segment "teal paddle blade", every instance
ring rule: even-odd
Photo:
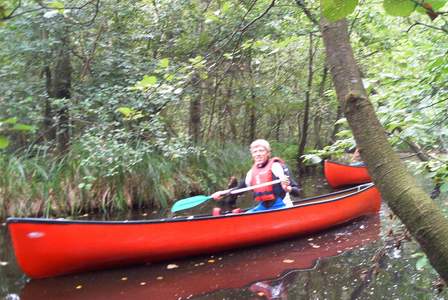
[[[212,196],[198,195],[192,197],[180,200],[175,203],[174,204],[171,209],[171,212],[175,212],[191,208],[201,204],[202,203],[206,202],[208,200],[212,199]]]

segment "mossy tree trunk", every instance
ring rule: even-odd
[[[311,93],[314,71],[313,67],[314,62],[314,58],[315,52],[313,46],[313,35],[311,32],[309,35],[309,46],[308,69],[308,76],[306,89],[305,94],[305,102],[303,124],[302,122],[301,131],[302,133],[300,137],[297,155],[297,169],[299,176],[305,172],[305,167],[302,159],[302,155],[304,155],[307,142],[308,138],[310,109]]]
[[[199,86],[199,90],[197,94],[193,94],[192,98],[190,99],[189,114],[189,124],[188,122],[189,130],[189,134],[194,144],[198,144],[200,141],[201,125],[202,103],[202,99],[203,93],[201,81],[199,75],[195,75],[195,77],[193,80],[193,85]]]
[[[327,56],[327,62],[331,72],[338,99],[343,109],[356,141],[361,151],[362,158],[367,162],[369,172],[380,191],[384,199],[394,212],[403,222],[427,255],[431,263],[444,280],[448,282],[448,219],[441,213],[440,209],[418,185],[414,178],[410,175],[389,143],[384,129],[378,119],[373,106],[369,100],[363,86],[359,70],[350,44],[346,19],[331,23],[323,18],[320,23]]]
[[[45,117],[44,126],[49,132],[51,138],[55,137],[57,139],[58,151],[61,153],[68,151],[70,143],[70,114],[68,105],[64,103],[58,105],[58,108],[55,108],[51,100],[58,99],[66,99],[68,102],[71,98],[71,92],[72,72],[69,40],[68,33],[64,30],[59,38],[60,44],[55,52],[55,64],[52,70],[48,67],[45,69],[47,91],[49,98],[45,105]],[[52,117],[55,116],[57,120],[56,124],[53,124]]]
[[[251,143],[256,137],[257,131],[256,133],[257,121],[257,106],[256,108],[257,98],[255,88],[255,82],[254,73],[252,67],[252,58],[250,55],[249,60],[249,67],[248,72],[249,70],[250,98],[246,104],[246,115],[248,115],[249,121],[247,132],[247,144]]]

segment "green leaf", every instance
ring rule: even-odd
[[[35,127],[31,125],[22,124],[18,123],[20,124],[15,124],[12,128],[13,130],[20,131],[34,131],[35,129]]]
[[[448,191],[448,183],[443,183],[440,187],[440,191],[443,193],[447,193]]]
[[[226,13],[231,9],[232,5],[230,2],[227,2],[223,3],[223,4],[221,8],[221,11],[224,13]]]
[[[141,84],[145,86],[154,85],[157,83],[157,77],[155,76],[149,76],[145,75],[142,81],[140,81]]]
[[[199,39],[199,46],[207,46],[209,44],[210,38],[210,34],[207,32],[202,32],[201,34],[200,32]]]
[[[429,262],[426,256],[422,256],[424,257],[419,258],[416,263],[416,269],[419,271],[423,270],[424,267],[429,264]]]
[[[9,142],[8,138],[4,136],[0,136],[0,149],[4,149],[8,147],[9,146]]]
[[[341,130],[343,131],[339,131],[336,135],[338,137],[343,138],[347,138],[352,137],[352,133],[351,130]]]
[[[115,111],[122,113],[124,117],[128,117],[135,112],[134,111],[132,108],[126,107],[120,107]]]
[[[11,117],[13,118],[9,118],[2,121],[2,123],[9,124],[16,124],[17,122],[17,117]]]
[[[414,1],[410,0],[384,0],[383,5],[384,8],[386,13],[393,16],[408,17],[415,9],[417,4]]]
[[[166,74],[165,73],[164,78],[166,81],[171,81],[175,78],[174,75],[175,74]]]
[[[169,65],[170,60],[168,58],[164,58],[160,60],[159,65],[162,68],[167,68]]]
[[[64,8],[64,3],[63,3],[59,1],[54,1],[49,3],[46,5],[50,8],[51,8],[59,10],[63,10]]]
[[[448,31],[448,23],[446,23],[442,25],[442,29],[446,32]],[[444,73],[448,73],[448,69],[445,69],[446,72]]]
[[[303,155],[302,157],[306,163],[310,164],[311,165],[319,164],[322,160],[322,159],[319,155],[313,154],[305,154],[307,155]]]
[[[348,125],[347,119],[345,118],[342,118],[338,119],[335,123],[335,125]]]
[[[140,90],[144,90],[155,85],[157,82],[157,77],[155,76],[151,76],[145,75],[141,81],[137,82],[137,84],[132,88]]]
[[[444,7],[444,6],[447,2],[447,0],[426,0],[420,5],[418,5],[416,11],[420,13],[425,13],[427,12],[426,8],[431,9],[434,11],[437,11]]]
[[[321,6],[322,14],[330,21],[336,21],[341,19],[352,13],[358,4],[358,0],[321,0]]]
[[[224,53],[223,55],[226,59],[231,60],[233,57],[232,53]]]
[[[194,58],[190,58],[189,61],[195,68],[199,68],[205,65],[205,61],[203,56],[199,55]]]
[[[220,22],[220,18],[215,15],[211,12],[207,14],[207,17],[205,21],[206,24],[212,23],[216,22],[216,23]]]
[[[391,132],[395,131],[394,130],[403,126],[403,123],[401,122],[393,121],[387,124],[386,125],[387,130]]]

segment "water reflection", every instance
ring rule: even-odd
[[[165,299],[189,299],[193,297],[204,296],[214,291],[248,287],[252,294],[257,297],[272,295],[281,294],[281,286],[287,287],[289,282],[293,279],[292,270],[301,270],[314,268],[319,260],[325,257],[337,256],[348,250],[370,243],[378,239],[380,228],[378,216],[371,216],[321,234],[306,238],[301,238],[250,249],[224,253],[220,255],[195,258],[191,260],[180,260],[146,266],[89,273],[77,275],[39,280],[33,280],[27,283],[21,294],[21,299]]]

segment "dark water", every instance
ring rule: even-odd
[[[397,246],[403,231],[399,223],[391,219],[387,207],[383,205],[381,212],[377,215],[362,218],[325,232],[271,244],[212,255],[148,265],[86,273],[40,280],[30,280],[22,274],[15,263],[6,227],[2,225],[0,235],[0,298],[9,299],[221,299],[418,299],[448,299],[446,290],[439,294],[436,289],[437,275],[429,265],[422,263],[422,269],[417,269],[421,257],[414,241],[404,240]],[[303,184],[303,194],[307,196],[317,192],[322,193],[328,190],[322,179],[313,177]],[[137,217],[150,218],[156,215],[141,213]],[[206,210],[212,208],[210,203],[201,209]],[[124,216],[131,219],[136,216]]]

